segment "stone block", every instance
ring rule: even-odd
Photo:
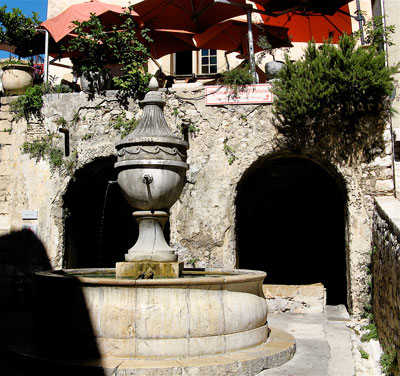
[[[136,290],[128,287],[117,289],[115,287],[109,286],[103,290],[102,304],[99,308],[99,315],[98,319],[99,325],[99,330],[101,337],[126,339],[134,337],[135,333],[135,312]]]
[[[262,326],[262,327],[252,330],[244,332],[227,335],[225,337],[225,346],[226,346],[225,350],[227,353],[248,348],[256,346],[266,342],[268,338],[269,330],[267,325]]]
[[[100,337],[100,325],[99,314],[101,309],[102,303],[102,295],[100,290],[89,286],[82,289],[83,296],[87,305],[87,314],[92,326],[93,333],[96,337]]]
[[[110,357],[125,358],[135,358],[135,339],[133,338],[128,339],[114,338],[97,338],[96,341],[98,349],[102,357],[106,358]]]
[[[287,311],[295,313],[316,313],[324,311],[325,303],[325,291],[324,286],[320,283],[309,285],[264,285],[263,290],[268,303],[268,308],[270,312],[285,312]]]
[[[0,230],[3,231],[9,231],[10,229],[10,220],[9,215],[4,214],[0,214]]]
[[[225,336],[212,336],[210,337],[198,337],[189,339],[189,348],[190,354],[188,355],[194,357],[214,354],[219,354],[225,352]]]
[[[2,120],[6,120],[10,122],[14,119],[14,114],[9,111],[3,111],[1,112],[0,113],[0,119]]]
[[[0,191],[3,190],[7,190],[8,187],[10,182],[10,178],[8,176],[0,175]]]
[[[182,274],[183,266],[184,262],[172,262],[150,261],[132,261],[130,262],[122,262],[116,263],[116,274],[117,278],[124,277],[138,278],[142,276],[146,279],[149,277],[154,278],[178,278]]]
[[[376,190],[380,192],[388,192],[393,191],[394,187],[393,180],[391,179],[387,179],[389,180],[377,180],[376,183]]]
[[[6,143],[6,141],[4,141],[6,135],[7,136],[11,137],[10,136],[7,130],[11,128],[12,124],[9,120],[6,120],[0,119],[0,143]]]
[[[1,201],[0,199],[0,215],[10,214],[9,213],[9,203],[5,201]]]
[[[187,299],[187,291],[184,289],[177,289],[165,288],[161,289],[145,288],[137,289],[135,329],[137,339],[141,339],[146,340],[150,339],[181,338],[189,335],[189,319]]]
[[[189,351],[188,338],[175,338],[171,339],[156,339],[136,340],[136,357],[141,358],[177,358],[186,357],[189,355]]]
[[[265,299],[255,295],[245,294],[238,292],[223,291],[223,301],[225,320],[225,333],[230,334],[252,329],[257,328],[265,324],[265,320],[267,313],[267,304]]]
[[[189,314],[190,332],[193,337],[220,335],[225,332],[225,325],[224,308],[222,302],[222,291],[210,291],[193,289],[189,291]]]
[[[14,97],[12,96],[4,96],[0,98],[1,109],[2,107],[3,109],[5,105],[8,105],[13,102],[16,98],[14,95]]]

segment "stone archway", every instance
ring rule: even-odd
[[[345,193],[334,177],[325,169],[310,159],[295,157],[281,157],[256,162],[243,177],[237,187],[236,210],[237,255],[239,268],[265,270],[268,274],[265,284],[308,284],[322,282],[327,290],[327,304],[347,304],[345,233]]]
[[[116,157],[110,156],[97,159],[75,172],[75,179],[71,181],[64,197],[65,229],[65,244],[64,267],[70,268],[95,267],[115,267],[115,262],[124,260],[124,255],[137,239],[138,233],[138,226],[132,216],[132,209],[123,196],[117,183],[109,185],[109,181],[115,181],[117,177],[113,166],[116,161]],[[104,202],[107,188],[108,186],[107,199],[104,207]]]

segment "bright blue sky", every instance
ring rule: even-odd
[[[19,8],[25,15],[30,16],[32,15],[32,11],[39,13],[39,19],[42,21],[46,20],[47,16],[47,0],[11,0],[3,1],[5,0],[0,0],[0,6],[7,5],[7,10],[10,11],[14,8]],[[0,58],[8,57],[9,53],[5,51],[0,51]]]

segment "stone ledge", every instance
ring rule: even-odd
[[[59,358],[47,358],[37,353],[28,341],[14,338],[13,342],[8,344],[11,351],[24,359],[34,361],[41,370],[45,366],[47,370],[54,370],[55,373],[59,368],[63,370],[70,369],[75,372],[88,372],[100,369],[105,376],[150,376],[189,375],[224,376],[228,374],[246,376],[252,376],[264,370],[282,365],[294,356],[296,349],[296,343],[293,336],[279,329],[271,329],[269,340],[264,344],[243,350],[224,354],[191,358],[167,359],[131,359],[113,358],[85,360],[78,360]]]
[[[375,197],[376,207],[379,213],[387,222],[392,229],[396,235],[400,240],[400,201],[392,196],[383,196],[379,197]]]

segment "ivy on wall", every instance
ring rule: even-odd
[[[399,70],[399,65],[391,67],[385,66],[385,55],[378,42],[380,38],[369,38],[371,45],[356,47],[356,36],[343,35],[337,46],[328,41],[318,47],[315,43],[310,42],[306,48],[304,58],[292,63],[286,55],[286,68],[280,72],[279,79],[274,82],[274,111],[277,117],[276,126],[279,133],[284,136],[284,140],[280,140],[281,147],[298,152],[310,149],[339,162],[351,163],[356,161],[372,159],[384,151],[383,131],[392,111],[389,98],[394,88],[392,75]]]

